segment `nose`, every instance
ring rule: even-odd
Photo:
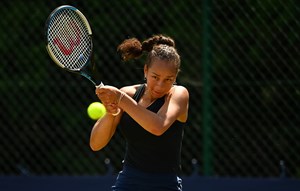
[[[164,85],[164,82],[162,80],[158,80],[160,81],[157,81],[156,86],[161,87],[165,86]]]
[[[155,89],[158,93],[159,92],[163,91],[165,87],[165,83],[162,81],[157,81],[156,84]]]

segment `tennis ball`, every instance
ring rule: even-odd
[[[90,104],[87,109],[87,113],[90,118],[94,120],[97,120],[105,115],[106,111],[106,110],[103,104],[99,102],[94,102]]]

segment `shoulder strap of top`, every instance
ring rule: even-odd
[[[138,102],[142,96],[145,90],[145,84],[143,84],[139,86],[133,97],[133,99],[137,101]]]

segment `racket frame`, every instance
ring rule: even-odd
[[[46,40],[47,44],[46,45],[46,49],[49,55],[56,65],[60,66],[59,67],[71,72],[79,74],[83,76],[89,80],[96,86],[98,85],[95,82],[85,69],[91,62],[91,59],[93,55],[93,50],[92,35],[92,31],[89,23],[87,19],[81,11],[74,7],[69,5],[62,5],[53,10],[49,16],[46,22],[45,28],[46,34]],[[91,53],[87,61],[81,68],[77,69],[71,69],[66,67],[62,64],[60,62],[56,57],[50,47],[48,38],[49,30],[49,24],[54,16],[55,14],[56,16],[57,12],[62,10],[64,9],[70,9],[73,11],[75,11],[82,20],[84,23],[86,27],[88,32],[89,38],[91,38]],[[102,86],[102,82],[101,82],[99,86]]]

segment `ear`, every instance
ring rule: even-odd
[[[146,65],[144,65],[144,77],[146,78],[148,71],[148,66]]]

